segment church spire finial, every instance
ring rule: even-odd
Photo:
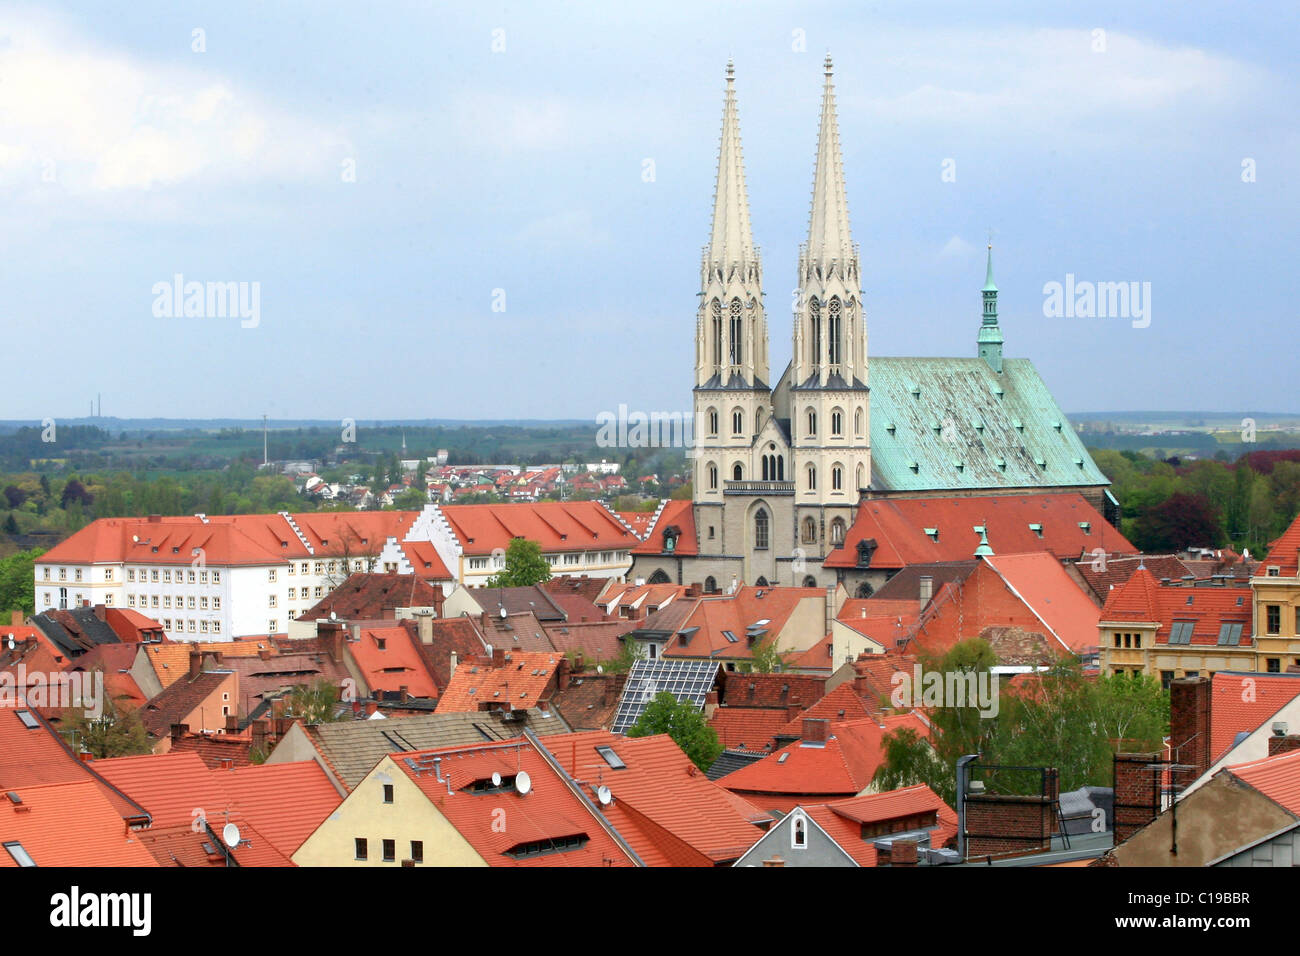
[[[726,71],[726,87],[712,228],[710,243],[706,250],[706,269],[728,273],[733,266],[756,266],[758,257],[753,243],[743,164],[743,157],[734,87],[734,63],[729,59]]]
[[[826,266],[832,260],[838,260],[846,275],[850,268],[856,273],[856,255],[851,238],[841,150],[834,96],[832,61],[828,52],[824,62],[825,76],[807,249],[808,263]]]
[[[986,281],[982,290],[983,312],[981,327],[977,339],[978,354],[997,373],[1001,373],[1003,366],[1003,338],[998,324],[997,305],[997,288],[993,277],[991,229],[987,254]]]

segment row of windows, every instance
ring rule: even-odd
[[[784,456],[764,456],[761,460],[761,472],[763,481],[784,481]],[[844,467],[836,463],[831,470],[831,491],[844,491]],[[817,467],[810,463],[805,469],[805,486],[807,491],[815,491],[817,487]],[[706,470],[708,490],[718,490],[718,470],[716,464],[709,463]],[[744,468],[741,462],[734,462],[732,469],[732,481],[744,481]],[[861,466],[859,466],[858,485],[862,483]]]
[[[618,561],[630,560],[630,551],[604,551],[602,552],[571,552],[560,554],[544,555],[545,560],[552,566],[560,565],[570,567],[586,564],[608,564]],[[490,568],[497,569],[504,567],[504,559],[500,557],[491,558],[485,557],[472,557],[468,559],[469,570],[485,570]]]
[[[200,596],[196,599],[193,595],[188,596],[176,595],[173,603],[173,595],[163,595],[127,594],[128,607],[153,608],[173,608],[180,609],[184,607],[191,609],[208,610],[210,604],[212,610],[221,610],[221,597]]]
[[[382,862],[396,862],[396,841],[392,839],[382,839],[381,844]],[[364,838],[355,838],[354,843],[355,860],[364,861],[368,860],[368,840]],[[423,863],[423,841],[411,841],[409,859],[416,863]]]
[[[219,620],[210,621],[206,620],[180,619],[160,618],[159,622],[165,631],[172,632],[205,633],[218,634],[222,633],[222,626]]]
[[[844,437],[844,412],[838,407],[831,410],[831,437],[835,438]],[[732,435],[740,436],[744,434],[744,414],[742,409],[737,408],[732,411]],[[808,427],[804,437],[815,437],[817,433],[817,412],[810,406],[805,414]],[[719,419],[717,409],[709,408],[707,414],[709,437],[717,437],[719,430]],[[854,434],[859,437],[864,436],[864,417],[863,410],[859,408],[854,413]],[[754,430],[755,434],[761,428],[765,409],[759,408],[755,413]]]

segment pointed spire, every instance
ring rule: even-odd
[[[808,263],[825,263],[837,258],[845,267],[855,259],[850,232],[848,211],[832,79],[832,61],[828,52],[824,63],[825,77],[807,249]]]
[[[982,291],[987,292],[997,292],[997,288],[994,282],[992,261],[991,254],[992,244],[990,239],[988,243],[986,283]]]
[[[708,266],[712,269],[721,269],[724,275],[735,265],[756,263],[757,259],[752,236],[743,164],[743,158],[734,88],[734,66],[729,60],[726,75],[726,88],[711,238],[706,254]]]
[[[982,290],[983,310],[982,322],[977,339],[977,354],[986,361],[995,373],[1001,373],[1003,369],[1003,337],[998,325],[997,304],[997,288],[994,282],[991,252],[991,237],[988,244],[986,282]]]
[[[986,527],[981,527],[980,534],[980,542],[974,553],[974,557],[989,556],[994,556],[994,552],[987,539]]]

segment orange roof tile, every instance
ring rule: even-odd
[[[371,625],[360,625],[360,640],[345,645],[351,655],[366,686],[372,691],[395,693],[405,686],[411,696],[426,698],[438,698],[438,689],[424,657],[415,646],[419,639],[412,634],[414,627],[408,627],[405,622],[397,622],[387,626]]]
[[[1275,802],[1294,815],[1300,818],[1300,751],[1291,751],[1250,762],[1229,767],[1228,772]]]
[[[639,540],[600,502],[538,502],[529,503],[465,505],[445,505],[441,510],[467,555],[491,554],[495,549],[506,549],[514,538],[520,537],[539,543],[544,552],[554,552],[614,548],[632,548]]]
[[[725,749],[758,752],[772,749],[775,735],[789,722],[789,708],[729,707],[717,707],[709,723],[716,733],[719,741]]]
[[[1139,569],[1121,586],[1110,592],[1099,616],[1101,622],[1127,623],[1158,623],[1155,640],[1158,645],[1167,645],[1175,622],[1193,622],[1190,645],[1218,645],[1220,631],[1225,624],[1243,624],[1237,646],[1248,646],[1251,640],[1252,592],[1247,587],[1189,587],[1159,584],[1149,570]]]
[[[1266,568],[1270,566],[1278,566],[1280,576],[1294,577],[1300,573],[1300,515],[1287,528],[1271,545],[1268,554],[1263,563],[1264,567],[1257,570],[1257,574],[1263,575],[1267,573]]]
[[[239,814],[234,820],[237,824],[246,819],[286,857],[290,857],[327,816],[336,810],[342,798],[320,765],[314,759],[299,762],[253,765],[230,769],[211,770],[230,797]]]
[[[1214,674],[1211,680],[1210,721],[1210,757],[1212,763],[1223,757],[1232,746],[1238,734],[1257,730],[1300,694],[1300,674],[1237,673],[1224,671]]]
[[[984,561],[996,571],[1005,583],[1065,647],[1076,653],[1098,646],[1097,625],[1101,611],[1050,552],[1039,552],[985,556]]]
[[[505,653],[503,662],[493,663],[485,658],[460,662],[438,702],[437,712],[469,712],[488,709],[498,706],[514,709],[533,708],[552,683],[561,655],[554,653],[513,652]]]
[[[9,788],[22,802],[17,804],[9,800],[0,801],[0,843],[18,842],[38,866],[70,867],[157,866],[156,862],[140,841],[128,828],[121,816],[93,781],[83,780],[39,786]],[[0,867],[18,866],[10,853],[0,850]]]

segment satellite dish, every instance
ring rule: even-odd
[[[596,672],[599,674],[603,674],[603,665],[599,664],[598,664],[596,668]]]
[[[223,827],[222,834],[222,838],[228,847],[233,848],[237,847],[241,838],[240,829],[233,823],[228,823]]]
[[[499,772],[493,772],[491,779],[493,787],[500,787],[502,779]]]
[[[529,775],[526,771],[520,770],[516,776],[515,784],[517,792],[521,795],[525,795],[531,791],[531,780]]]
[[[597,788],[597,798],[602,806],[608,806],[612,801],[612,794],[608,786],[602,785]]]
[[[507,609],[502,606],[499,611],[499,616],[503,619],[507,618],[508,614]]]
[[[337,620],[337,615],[335,611],[331,611],[330,614],[330,620],[333,621]]]
[[[140,539],[138,535],[137,535],[132,534],[132,539],[133,543],[138,543]]]

